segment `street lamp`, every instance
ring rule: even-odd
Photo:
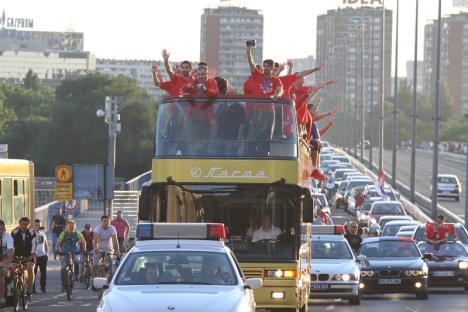
[[[380,90],[381,94],[380,103],[380,120],[379,135],[380,139],[379,160],[379,175],[383,173],[384,167],[383,155],[384,141],[384,115],[385,93],[385,0],[383,0],[382,3],[381,31],[381,53],[380,57],[381,73],[381,83],[380,81],[381,86]]]
[[[394,88],[394,92],[393,115],[392,148],[392,187],[396,189],[396,164],[397,152],[396,148],[397,144],[397,119],[398,97],[398,64],[399,32],[399,5],[400,1],[397,0],[397,5],[396,28],[396,32],[395,55],[395,67]]]
[[[417,66],[418,58],[418,22],[419,4],[419,0],[416,0],[415,26],[415,40],[414,53],[413,76],[413,87],[412,110],[412,131],[411,162],[410,187],[410,201],[415,204],[415,177],[416,155],[416,118],[417,86],[417,72],[418,64]]]
[[[105,121],[108,125],[108,146],[107,161],[105,173],[105,184],[109,183],[112,192],[108,195],[108,188],[106,184],[105,188],[105,196],[107,212],[109,216],[112,216],[113,192],[114,183],[115,165],[116,143],[116,138],[118,133],[121,132],[120,116],[119,112],[126,106],[126,102],[123,101],[121,97],[113,96],[106,96],[105,101],[105,110],[100,109],[96,111],[96,116],[101,119],[103,116]]]

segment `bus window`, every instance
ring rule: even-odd
[[[13,185],[14,185],[14,189],[13,196],[16,196],[14,197],[18,196],[18,180],[15,179]]]
[[[5,178],[4,180],[3,178],[2,193],[2,219],[7,225],[13,223],[13,218],[12,209],[13,211],[12,202],[12,197],[13,193],[12,184],[12,179],[10,178]]]

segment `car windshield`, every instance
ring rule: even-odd
[[[455,178],[453,177],[438,177],[438,183],[445,184],[457,184],[457,182]]]
[[[457,230],[458,240],[460,241],[464,244],[468,244],[468,236],[465,230],[460,226],[455,226],[456,232]],[[418,242],[421,241],[425,241],[425,226],[419,226],[416,231],[414,236],[414,240]],[[452,235],[448,232],[447,238],[448,240],[452,240],[453,239]]]
[[[348,259],[350,260],[354,258],[349,248],[345,242],[339,241],[334,241],[312,240],[312,259]]]
[[[400,204],[384,203],[380,203],[378,204],[374,204],[373,208],[372,209],[372,214],[385,215],[404,215],[404,211],[402,206]]]
[[[149,252],[139,252],[131,253],[125,260],[115,280],[115,285],[147,285],[170,284],[191,284],[214,285],[237,285],[238,283],[234,269],[227,255],[222,253],[195,251],[153,251]]]
[[[399,258],[416,257],[420,257],[421,255],[415,243],[403,240],[379,240],[381,241],[369,242],[362,244],[358,254],[366,256],[370,258],[377,257],[395,257]]]
[[[386,224],[383,231],[382,236],[397,236],[395,235],[399,232],[400,228],[404,226],[406,224]]]
[[[373,184],[375,182],[373,182],[369,180],[353,180],[352,182],[351,180],[347,186],[347,190],[349,191],[358,186],[364,186]]]
[[[248,102],[244,99],[219,99],[187,99],[168,100],[160,104],[158,110],[156,144],[155,153],[157,157],[229,157],[253,157],[287,159],[295,159],[297,155],[297,138],[295,120],[295,109],[289,102],[273,102],[263,99],[252,99],[252,102]]]
[[[398,200],[394,192],[388,189],[384,189],[384,192],[386,196],[387,196],[389,200],[394,201]],[[367,192],[367,196],[372,197],[381,197],[382,195],[378,193],[376,189],[374,187]]]
[[[430,253],[434,255],[434,256],[457,257],[468,257],[468,252],[467,254],[466,250],[462,244],[454,243],[447,243],[437,246],[426,243],[421,243],[419,247],[422,253]]]

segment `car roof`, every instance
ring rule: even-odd
[[[406,216],[400,215],[385,215],[381,217],[380,220],[393,219],[411,220],[413,220],[414,219],[410,216],[404,215]]]
[[[339,234],[340,235],[332,234],[312,234],[312,240],[320,240],[339,241],[346,241],[346,239],[343,235]]]
[[[401,241],[414,242],[414,240],[406,238],[390,236],[381,236],[383,237],[378,237],[364,238],[362,242],[363,243],[377,242],[384,241]]]
[[[130,252],[161,251],[196,251],[219,252],[226,252],[226,247],[223,241],[209,240],[177,240],[171,239],[169,240],[151,240],[137,241],[135,246]]]
[[[452,177],[457,178],[457,176],[452,174],[438,174],[438,177]]]
[[[410,225],[416,225],[420,223],[418,221],[410,220],[401,219],[399,220],[394,220],[387,223],[386,224],[385,226],[390,225],[397,225],[401,224]]]
[[[381,204],[397,204],[402,205],[400,201],[389,201],[379,200],[381,201],[376,201],[375,200],[374,205]]]

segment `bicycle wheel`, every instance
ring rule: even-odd
[[[13,290],[13,308],[15,312],[19,311],[21,303],[21,299],[22,285],[18,277],[15,274],[13,285],[14,285]]]
[[[87,289],[91,286],[91,270],[89,265],[85,265],[84,280],[86,290]]]
[[[25,283],[23,279],[21,279],[21,286],[22,284],[21,291],[21,301],[22,309],[27,311],[29,302],[28,300],[25,289]]]
[[[71,297],[73,286],[74,275],[72,270],[69,269],[70,270],[67,270],[66,288],[66,293],[68,301],[69,300],[71,300]]]

